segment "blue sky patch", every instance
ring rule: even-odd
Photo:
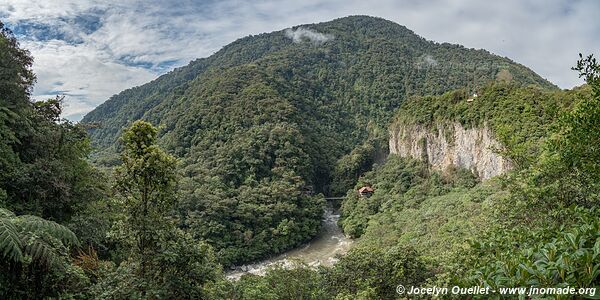
[[[39,41],[60,40],[71,40],[57,26],[53,26],[45,24],[33,22],[28,20],[24,20],[19,22],[15,24],[7,24],[7,28],[8,26],[18,38],[23,39],[27,39]]]
[[[91,14],[84,14],[76,16],[70,18],[62,17],[59,19],[68,24],[72,25],[76,29],[87,35],[91,34],[97,30],[102,27],[102,20],[100,16],[101,11],[94,14],[90,13]]]

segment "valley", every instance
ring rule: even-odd
[[[204,57],[172,70],[151,81],[113,95],[76,122],[62,118],[65,96],[37,102],[31,94],[35,80],[30,52],[22,48],[14,34],[0,23],[0,96],[0,299],[406,299],[408,290],[487,291],[521,287],[578,287],[590,297],[600,283],[600,148],[600,67],[593,55],[580,57],[573,69],[586,84],[563,90],[522,64],[482,49],[428,40],[404,26],[382,18],[358,15],[243,37]]]
[[[295,268],[297,263],[302,267],[306,266],[310,267],[325,266],[331,267],[343,255],[351,248],[353,241],[345,236],[338,225],[340,215],[339,209],[334,209],[329,202],[325,210],[320,231],[313,239],[306,244],[279,255],[273,258],[252,264],[235,267],[234,270],[227,272],[226,277],[231,280],[239,280],[241,276],[247,274],[260,275],[264,276],[269,268],[279,267],[288,268]]]

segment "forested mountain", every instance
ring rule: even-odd
[[[332,267],[315,270],[307,267],[288,270],[281,268],[270,271],[263,277],[246,275],[230,289],[228,294],[216,294],[224,299],[232,295],[248,300],[254,295],[274,295],[274,299],[286,299],[291,294],[296,297],[310,299],[429,299],[438,297],[444,299],[488,299],[523,298],[529,292],[536,298],[566,299],[595,297],[600,279],[600,214],[598,208],[600,173],[598,169],[600,134],[594,128],[600,127],[600,67],[591,56],[580,60],[575,70],[579,71],[589,84],[567,91],[552,91],[533,86],[521,87],[505,82],[490,84],[481,89],[478,97],[468,102],[463,89],[446,92],[440,96],[416,96],[406,100],[396,112],[389,131],[394,131],[399,126],[411,126],[442,133],[452,143],[477,143],[476,140],[452,140],[454,124],[469,128],[488,127],[503,147],[494,150],[513,162],[513,170],[483,182],[469,170],[454,166],[444,170],[435,170],[425,161],[390,154],[385,162],[375,165],[371,159],[373,143],[365,143],[340,160],[335,168],[362,175],[354,177],[355,187],[348,190],[342,203],[340,224],[346,234],[357,239],[351,251]],[[371,196],[361,196],[356,190],[369,185],[374,191]],[[522,292],[515,291],[500,295],[505,287],[524,287]],[[486,287],[487,291],[467,291],[465,287]],[[576,291],[566,292],[559,287],[577,287]],[[431,292],[440,287],[449,287],[447,292]],[[534,289],[541,286],[553,287],[542,292]],[[463,287],[462,291],[450,292],[450,287]],[[412,286],[422,289],[410,291]],[[373,165],[370,171],[364,165]]]
[[[180,154],[188,153],[203,138],[205,126],[213,112],[226,113],[226,118],[249,118],[233,111],[204,111],[212,106],[220,108],[239,106],[250,100],[274,99],[270,101],[290,103],[303,121],[328,119],[329,126],[353,125],[340,128],[355,134],[345,137],[360,138],[365,131],[354,132],[356,128],[364,129],[368,119],[384,127],[392,112],[407,95],[432,95],[467,86],[479,87],[499,77],[506,76],[521,84],[534,84],[550,88],[555,87],[527,68],[508,59],[496,56],[484,50],[468,49],[458,45],[428,41],[401,25],[382,19],[363,16],[354,16],[317,24],[302,25],[285,30],[242,38],[228,45],[210,57],[198,59],[147,84],[127,90],[113,97],[85,116],[82,122],[99,122],[101,127],[90,132],[95,144],[104,147],[114,145],[122,128],[136,119],[143,118],[164,125],[165,144]],[[265,86],[265,90],[272,89],[274,94],[257,95],[258,99],[238,99],[242,92]],[[268,102],[256,106],[261,110],[269,108]],[[255,120],[241,126],[248,127],[262,120]],[[187,138],[180,137],[185,133]]]
[[[481,50],[427,41],[404,27],[379,18],[357,16],[239,39],[208,58],[199,59],[144,85],[117,94],[76,124],[60,118],[62,98],[34,102],[30,95],[35,79],[30,55],[0,22],[0,299],[384,299],[431,298],[398,288],[469,287],[570,287],[587,289],[578,296],[595,296],[590,288],[600,286],[600,148],[600,66],[592,56],[581,57],[574,68],[588,84],[571,90],[560,90],[525,67]],[[477,141],[455,138],[449,123],[468,129],[485,127],[500,146],[492,151],[510,161],[512,169],[483,182],[474,171],[453,166],[441,171],[426,162],[388,153],[388,135],[401,126],[441,132],[448,144]],[[227,280],[222,269],[280,253],[310,240],[319,232],[326,195],[342,196],[340,226],[349,238],[356,238],[351,250],[330,267],[301,266],[269,269],[264,276],[245,275],[238,281]],[[501,298],[499,294],[439,295],[443,298]],[[371,196],[359,195],[358,188],[371,186]]]
[[[407,96],[439,94],[458,87],[471,86],[471,93],[493,80],[509,80],[518,85],[532,84],[551,89],[556,88],[525,67],[482,50],[467,49],[457,45],[435,43],[425,40],[403,26],[379,18],[355,16],[240,39],[207,58],[199,59],[152,82],[117,94],[84,117],[83,122],[97,123],[90,136],[98,148],[105,149],[104,158],[109,157],[123,128],[139,118],[161,126],[158,143],[183,160],[181,166],[186,178],[182,188],[184,199],[179,210],[183,216],[183,222],[197,237],[206,239],[215,246],[225,264],[247,261],[285,250],[310,238],[318,229],[322,201],[306,191],[341,194],[353,185],[351,181],[338,180],[331,187],[331,177],[339,158],[367,140],[385,139],[386,127],[394,111]]]

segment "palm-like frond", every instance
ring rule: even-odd
[[[0,208],[0,218],[11,218],[15,217],[15,214],[13,212],[3,208]]]
[[[31,256],[34,261],[45,264],[50,265],[54,263],[64,245],[78,245],[79,241],[74,233],[66,227],[54,222],[36,216],[28,215],[16,216],[10,211],[0,207],[0,257],[2,257],[17,262],[23,262],[25,254]]]
[[[52,221],[46,220],[42,218],[36,216],[28,215],[23,215],[21,216],[15,217],[15,225],[19,226],[24,230],[30,232],[43,232],[47,233],[53,237],[58,239],[64,244],[79,245],[79,242],[75,234],[70,230],[64,226]]]
[[[33,261],[47,265],[52,265],[56,262],[57,256],[56,252],[57,248],[44,239],[36,235],[31,235],[24,238],[23,242],[25,245],[24,252],[32,257]]]
[[[23,254],[21,249],[22,245],[21,241],[19,237],[19,233],[17,228],[8,218],[0,217],[0,252],[4,257],[14,261],[19,262],[23,260]]]

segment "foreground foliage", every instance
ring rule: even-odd
[[[119,193],[125,213],[122,222],[118,222],[113,229],[114,235],[125,246],[127,258],[117,267],[101,278],[93,293],[100,299],[195,299],[202,298],[204,294],[204,284],[214,280],[220,276],[220,267],[217,263],[211,247],[205,243],[194,239],[188,234],[176,227],[176,223],[171,216],[176,202],[175,191],[177,182],[176,159],[166,153],[155,144],[157,129],[147,122],[138,121],[125,131],[122,138],[124,146],[122,157],[123,164],[116,170],[116,189]]]
[[[0,297],[8,299],[19,298],[36,298],[69,294],[82,294],[86,289],[89,283],[82,270],[70,264],[69,249],[79,244],[78,238],[67,228],[54,222],[30,215],[24,215],[16,216],[12,211],[0,208],[0,257],[2,261],[0,265]]]

